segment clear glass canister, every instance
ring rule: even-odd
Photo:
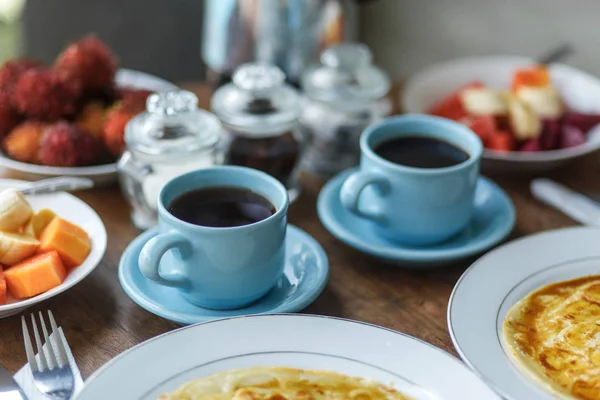
[[[172,178],[187,172],[223,163],[223,156],[219,144],[222,133],[222,127],[217,117],[208,112],[198,108],[198,99],[193,93],[186,91],[173,91],[153,94],[147,99],[147,111],[133,118],[127,125],[125,131],[125,140],[127,148],[118,163],[119,179],[123,193],[132,207],[132,222],[140,229],[146,229],[156,225],[158,192]]]
[[[300,114],[300,97],[296,89],[284,83],[285,75],[280,69],[270,64],[258,63],[250,63],[238,67],[233,73],[233,82],[222,86],[213,94],[211,106],[212,110],[221,121],[227,133],[225,144],[225,159],[228,164],[245,166],[263,171],[276,178],[286,186],[291,202],[299,195],[298,167],[302,152],[304,140],[299,129],[298,121]]]
[[[372,55],[367,46],[359,43],[344,43],[325,50],[321,55],[319,64],[308,69],[303,75],[301,84],[305,96],[302,102],[301,126],[309,142],[302,161],[302,169],[312,175],[325,179],[359,163],[360,154],[359,139],[362,132],[368,125],[388,115],[391,110],[391,103],[387,96],[391,83],[386,73],[372,64]]]

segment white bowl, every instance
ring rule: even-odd
[[[509,89],[512,76],[516,69],[532,64],[534,60],[529,58],[512,56],[486,56],[454,60],[432,66],[413,76],[406,84],[401,100],[404,111],[410,113],[425,113],[430,106],[455,90],[476,79],[493,88],[502,89]],[[485,150],[483,157],[483,167],[489,170],[508,171],[544,171],[560,166],[572,160],[600,149],[600,128],[596,127],[587,134],[588,141],[583,145],[566,149],[538,152],[500,152]],[[600,80],[589,74],[563,64],[551,64],[550,71],[552,80],[566,105],[572,110],[585,113],[600,113]]]
[[[88,233],[92,243],[92,248],[90,253],[83,264],[71,270],[62,284],[46,292],[28,299],[18,300],[8,296],[7,304],[0,306],[0,319],[18,313],[31,306],[61,293],[75,285],[92,272],[102,259],[105,253],[107,245],[107,235],[105,227],[100,217],[89,205],[70,194],[65,192],[59,192],[50,194],[30,196],[25,196],[35,211],[44,208],[48,208],[54,211],[58,216],[78,225]],[[25,183],[21,181],[0,179],[0,191],[10,187],[17,188]]]
[[[67,176],[85,177],[93,180],[97,186],[115,182],[117,177],[117,167],[116,163],[85,167],[55,167],[26,163],[14,160],[6,156],[0,152],[0,168],[3,168],[2,175],[6,177],[33,181],[51,177],[69,175]],[[117,74],[115,80],[118,87],[124,87],[138,89],[143,89],[153,91],[165,91],[177,89],[177,87],[167,81],[149,74],[137,71],[126,69],[120,69]]]

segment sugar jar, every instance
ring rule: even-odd
[[[303,74],[301,86],[305,96],[302,102],[301,126],[307,137],[309,142],[302,161],[302,169],[312,175],[322,178],[327,178],[341,171],[358,164],[360,155],[359,138],[363,130],[370,124],[388,115],[391,109],[391,103],[387,96],[391,83],[386,73],[372,64],[372,55],[368,47],[362,44],[347,42],[328,48],[320,55],[320,63],[310,68]]]
[[[147,110],[133,118],[125,127],[125,140],[127,149],[118,162],[119,179],[122,190],[132,209],[131,216],[134,225],[140,229],[146,229],[156,224],[158,194],[163,185],[173,178],[183,173],[223,163],[223,155],[219,145],[222,132],[222,127],[217,117],[207,111],[198,108],[198,99],[193,93],[186,91],[173,91],[152,94],[148,99],[146,106]]]
[[[278,67],[264,63],[248,63],[237,68],[232,77],[232,82],[221,87],[213,94],[211,106],[212,110],[221,121],[226,132],[225,146],[225,160],[227,164],[244,166],[260,170],[269,174],[276,178],[286,186],[291,202],[299,195],[298,166],[302,153],[304,141],[298,126],[298,120],[300,113],[300,97],[296,89],[285,83],[285,75]]]

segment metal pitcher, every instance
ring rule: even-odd
[[[292,83],[298,83],[302,70],[308,65],[316,61],[322,50],[331,45],[343,41],[356,39],[357,29],[357,0],[205,0],[202,52],[202,58],[214,80],[222,82],[229,81],[233,71],[237,66],[250,61],[263,61],[279,66]]]

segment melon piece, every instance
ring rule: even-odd
[[[36,296],[62,284],[67,277],[67,271],[59,255],[55,250],[50,252],[39,254],[28,259],[7,269],[4,273],[8,289],[14,298],[21,299]]]
[[[551,86],[551,78],[548,69],[542,65],[536,65],[531,67],[517,70],[513,76],[511,87],[512,91],[516,92],[523,87],[536,87]]]
[[[38,252],[57,251],[64,263],[69,268],[73,268],[82,264],[89,254],[91,250],[91,241],[86,231],[74,224],[59,217],[55,217],[44,230],[40,237],[40,244]]]
[[[25,227],[24,233],[39,239],[43,231],[56,216],[56,215],[52,210],[46,209],[42,209],[33,215]]]
[[[7,302],[7,289],[6,282],[3,271],[3,269],[0,265],[0,305],[5,305]]]

